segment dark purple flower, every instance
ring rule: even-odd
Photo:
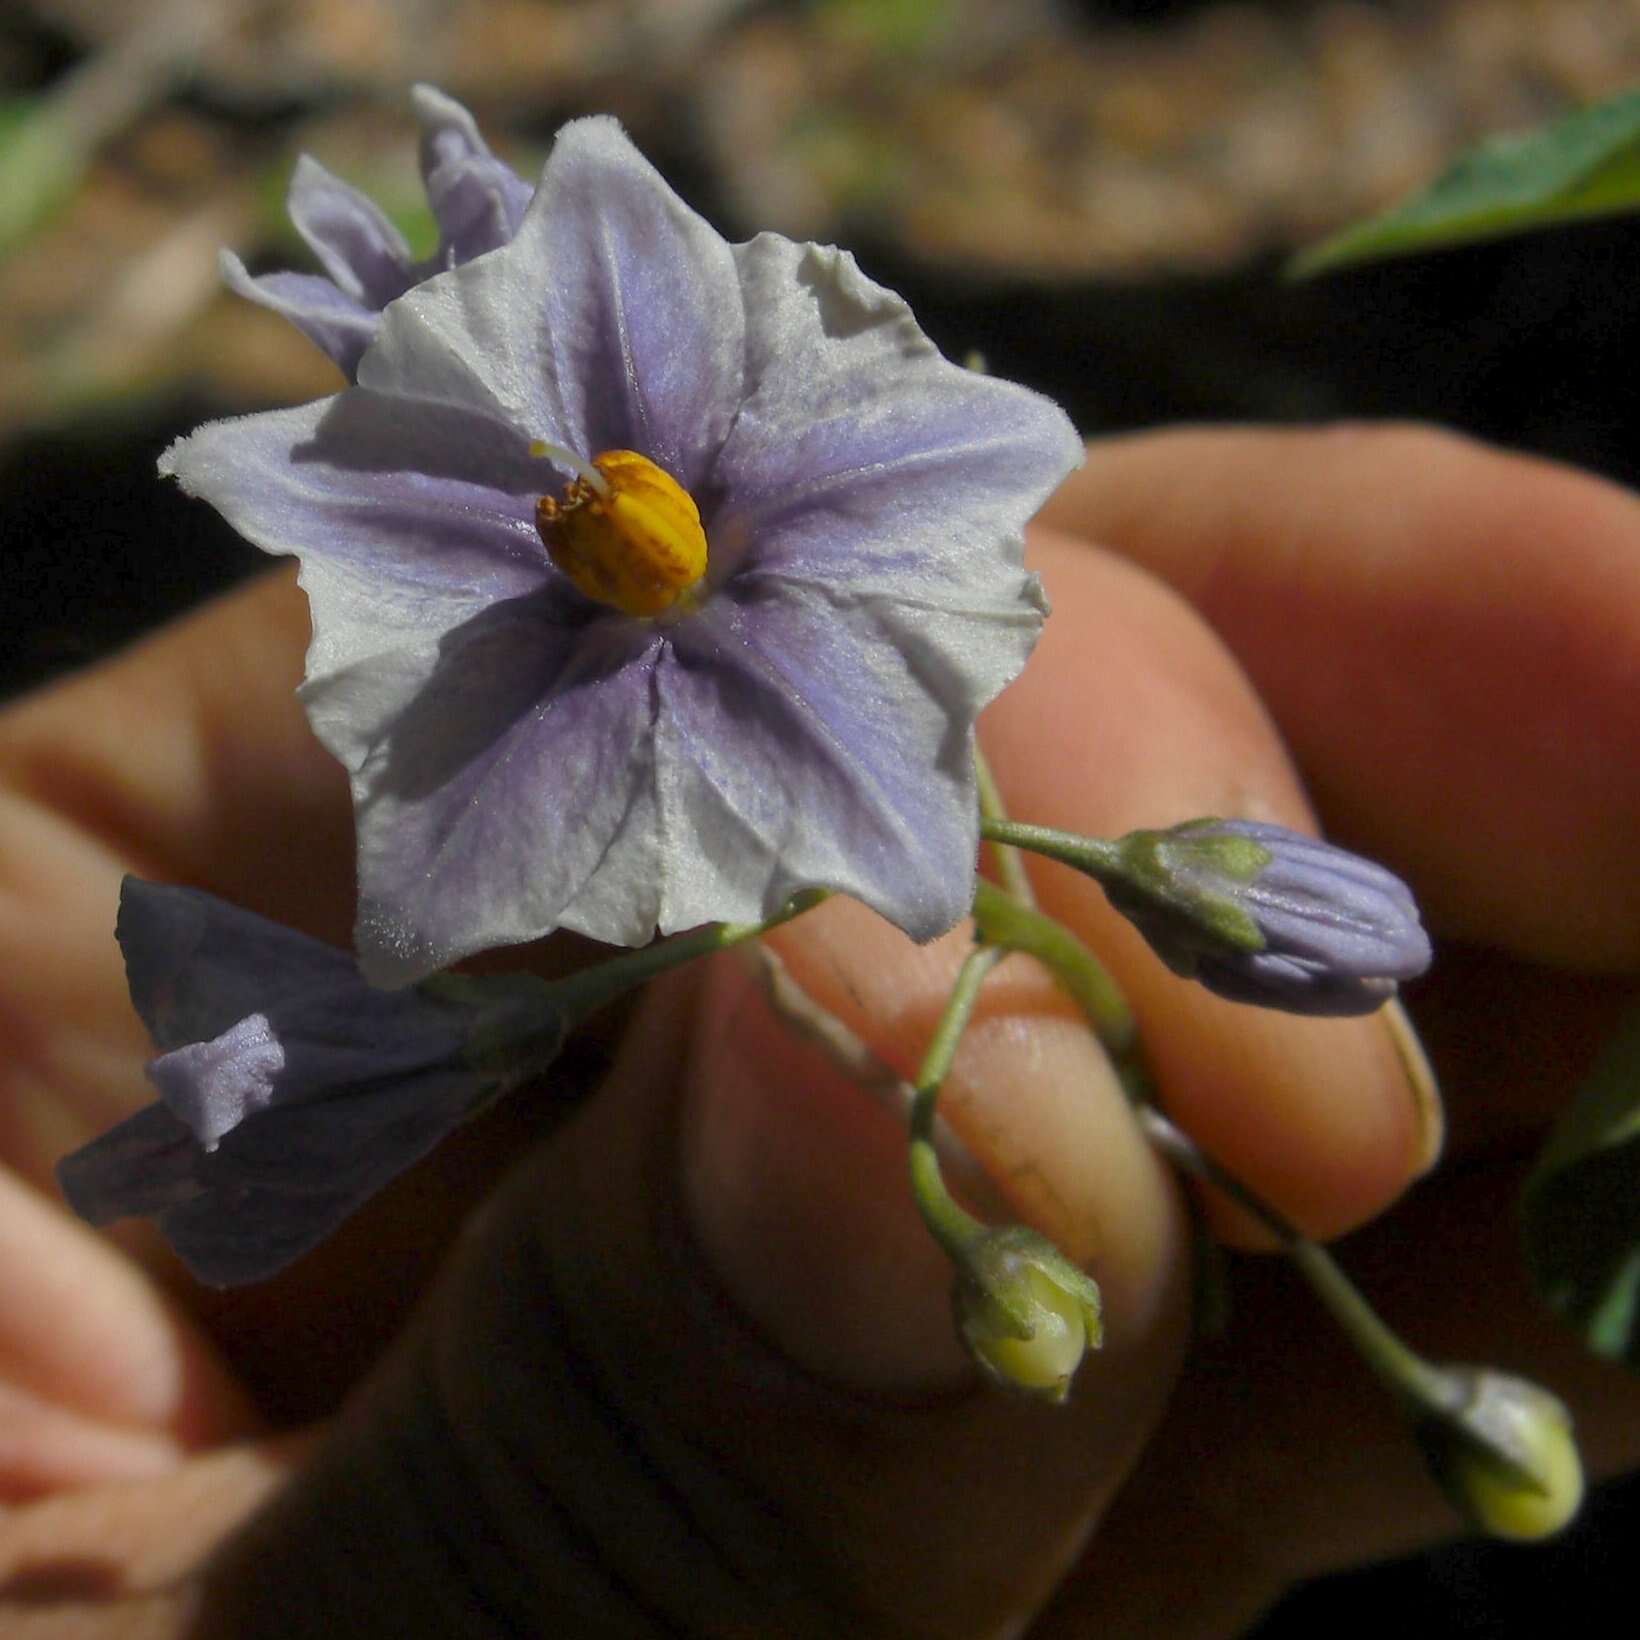
[[[385,993],[366,985],[350,955],[201,892],[125,879],[117,928],[133,1002],[160,1054],[146,1069],[161,1097],[58,1164],[59,1183],[73,1208],[95,1225],[131,1216],[152,1217],[191,1270],[204,1281],[225,1285],[265,1279],[307,1251],[478,1107],[551,1062],[564,1028],[533,980],[431,982],[429,986]]]
[[[266,551],[299,555],[315,627],[303,698],[316,733],[351,772],[359,843],[361,965],[374,982],[406,983],[479,949],[529,940],[562,926],[626,946],[708,921],[759,922],[802,888],[827,887],[856,896],[920,940],[942,932],[967,911],[978,834],[971,732],[976,713],[1018,673],[1039,631],[1045,603],[1022,563],[1022,525],[1083,453],[1069,421],[1041,396],[948,363],[897,296],[865,278],[847,254],[770,235],[732,247],[673,193],[609,118],[566,125],[518,232],[506,246],[420,284],[388,306],[352,389],[315,405],[206,426],[168,451],[161,465]]]
[[[420,165],[428,202],[440,233],[436,253],[417,263],[401,233],[372,201],[304,154],[296,166],[286,202],[291,221],[324,269],[324,276],[283,271],[253,277],[231,251],[222,253],[223,276],[235,291],[289,318],[352,379],[387,304],[429,276],[466,262],[507,242],[517,230],[533,190],[489,151],[467,109],[427,85],[414,86],[411,99],[421,128]]]
[[[1202,819],[1163,830],[1131,832],[1111,846],[1111,864],[1098,874],[1113,904],[1132,920],[1167,964],[1227,998],[1311,1014],[1341,1015],[1371,1012],[1394,994],[1398,982],[1423,973],[1432,951],[1410,890],[1388,870],[1345,850],[1277,825],[1241,820]]]

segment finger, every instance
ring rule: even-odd
[[[1175,595],[1129,566],[1043,532],[1038,555],[1055,610],[1030,667],[987,715],[986,745],[1000,783],[1018,817],[1096,836],[1208,814],[1241,815],[1310,827],[1305,799],[1275,731],[1242,674],[1212,633]],[[1386,1015],[1350,1020],[1303,1019],[1222,1001],[1168,972],[1089,880],[1046,863],[1035,874],[1044,907],[1083,935],[1131,998],[1146,1052],[1169,1110],[1214,1156],[1315,1234],[1334,1234],[1376,1212],[1430,1162],[1439,1143],[1438,1119],[1407,1077]]]
[[[1094,1267],[1106,1296],[1108,1336],[1065,1416],[1045,1420],[1005,1400],[965,1395],[947,1314],[949,1272],[908,1202],[903,1124],[819,1050],[787,1030],[744,969],[721,962],[694,991],[670,986],[645,1005],[616,1078],[465,1238],[421,1334],[337,1441],[218,1573],[232,1622],[285,1623],[293,1571],[347,1553],[375,1569],[410,1543],[419,1568],[408,1581],[390,1564],[374,1580],[435,1615],[452,1599],[436,1568],[456,1564],[467,1588],[488,1586],[475,1554],[531,1569],[536,1582],[509,1593],[509,1620],[523,1630],[619,1628],[622,1619],[703,1631],[884,1632],[913,1610],[929,1632],[981,1635],[1021,1620],[1067,1565],[1134,1459],[1185,1347],[1185,1238],[1167,1178],[1137,1136],[1111,1071],[1043,974],[1010,958],[960,1048],[943,1106],[1010,1211],[1038,1223]],[[997,742],[1027,800],[1061,791],[1042,765],[1095,767],[1039,819],[1088,826],[1115,792],[1137,802],[1302,812],[1289,770],[1232,665],[1178,600],[1074,544],[1044,544],[1042,562],[1066,637],[1048,640],[1026,679],[1020,716]],[[1286,1092],[1293,1038],[1239,1035],[1248,1012],[1225,1008],[1221,1025],[1189,1039],[1216,1062],[1199,1095],[1231,1106],[1250,1153],[1331,1170],[1322,1210],[1361,1212],[1401,1186],[1417,1152],[1408,1100],[1380,1026],[1346,1021]],[[795,980],[892,1070],[905,1075],[920,1055],[964,947],[961,932],[920,952],[859,907],[837,902],[782,929],[773,941]],[[1195,1030],[1197,994],[1133,951],[1160,979],[1142,999],[1146,1028]],[[1097,900],[1054,878],[1064,909],[1086,928]],[[1153,736],[1123,738],[1133,700],[1143,703]],[[1298,1136],[1268,1131],[1290,1096]],[[342,1522],[369,1518],[369,1540],[339,1538]],[[1063,745],[1066,701],[1086,742]],[[1169,1102],[1188,1092],[1169,1063]],[[462,1489],[483,1476],[477,1505]]]
[[[1269,1260],[1235,1269],[1233,1327],[1199,1351],[1140,1470],[1111,1512],[1097,1541],[1032,1634],[1032,1640],[1073,1640],[1092,1632],[1118,1637],[1165,1634],[1172,1640],[1209,1640],[1238,1631],[1295,1581],[1409,1551],[1464,1529],[1426,1473],[1395,1405],[1322,1318],[1291,1272]],[[1496,1157],[1466,1169],[1441,1189],[1421,1193],[1349,1244],[1350,1270],[1388,1321],[1434,1362],[1490,1362],[1549,1387],[1567,1403],[1592,1480],[1640,1462],[1633,1379],[1620,1365],[1594,1359],[1528,1289],[1519,1254],[1515,1208],[1524,1168],[1519,1159]],[[1189,1543],[1188,1565],[1156,1544]]]
[[[53,903],[72,906],[94,896],[108,896],[120,869],[200,886],[314,933],[345,942],[352,917],[352,836],[345,774],[310,734],[294,692],[301,679],[308,631],[306,604],[290,572],[276,572],[249,584],[96,668],[19,703],[0,716],[0,788],[99,847],[108,856],[101,872],[88,872],[79,894],[68,877],[52,882]],[[7,876],[23,879],[20,863]]]
[[[126,872],[205,887],[315,932],[344,940],[353,909],[346,779],[308,733],[293,695],[307,629],[304,603],[289,576],[274,576],[227,597],[97,668],[10,706],[0,716],[0,965],[7,974],[0,1090],[5,1094],[7,1164],[48,1191],[50,1163],[144,1101],[142,1034],[127,1001],[121,961],[112,936],[120,879]]]
[[[131,1431],[165,1431],[178,1446],[199,1446],[247,1426],[248,1411],[192,1336],[177,1333],[175,1319],[154,1292],[108,1246],[58,1207],[0,1169],[0,1268],[4,1281],[4,1301],[0,1305],[0,1379],[12,1394],[51,1403],[89,1423]],[[9,1408],[0,1423],[9,1430],[23,1422]]]
[[[1439,927],[1559,962],[1616,968],[1640,965],[1640,868],[1632,848],[1640,785],[1640,500],[1602,480],[1425,428],[1346,426],[1323,431],[1191,431],[1102,442],[1049,506],[1047,517],[1140,563],[1184,593],[1224,638],[1280,722],[1321,810],[1349,842],[1409,873]]]
[[[140,1480],[87,1485],[8,1510],[0,1522],[0,1632],[20,1635],[49,1632],[28,1626],[55,1619],[53,1633],[130,1640],[139,1635],[176,1636],[186,1632],[186,1579],[215,1544],[279,1484],[302,1455],[303,1443],[286,1436],[235,1445]],[[122,1603],[147,1595],[177,1597],[164,1611],[170,1620],[147,1628],[134,1625]]]

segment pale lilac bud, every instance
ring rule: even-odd
[[[1394,995],[1398,982],[1424,972],[1432,952],[1409,888],[1385,868],[1333,845],[1274,824],[1240,820],[1199,819],[1164,830],[1136,831],[1114,842],[1099,875],[1113,904],[1133,921],[1167,965],[1227,998],[1309,1014],[1342,1015],[1370,1012]]]

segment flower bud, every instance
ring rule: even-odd
[[[985,1231],[963,1254],[952,1296],[959,1332],[974,1360],[994,1383],[1055,1403],[1063,1400],[1087,1347],[1098,1347],[1101,1337],[1100,1302],[1097,1285],[1044,1237],[1018,1225]]]
[[[1371,1012],[1394,994],[1397,983],[1425,970],[1432,954],[1410,891],[1390,871],[1347,851],[1276,825],[1240,820],[1198,819],[1164,830],[1140,830],[1116,840],[1113,864],[1099,875],[1113,904],[1136,925],[1166,964],[1227,998],[1311,1014],[1338,1015]]]
[[[1430,1469],[1452,1502],[1475,1527],[1493,1537],[1517,1541],[1539,1540],[1558,1532],[1574,1518],[1584,1493],[1583,1474],[1568,1412],[1555,1397],[1527,1381],[1488,1369],[1454,1368],[1442,1373],[1454,1392],[1451,1407],[1419,1416],[1414,1429]]]

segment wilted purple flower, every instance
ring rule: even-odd
[[[1111,864],[1098,874],[1113,904],[1134,922],[1166,963],[1227,998],[1311,1014],[1340,1015],[1370,1012],[1394,994],[1397,983],[1425,971],[1432,954],[1410,890],[1388,870],[1348,851],[1276,825],[1242,820],[1201,819],[1163,830],[1132,832],[1110,846]]]
[[[73,1208],[95,1225],[130,1216],[151,1217],[199,1278],[222,1286],[264,1279],[312,1248],[366,1200],[492,1097],[546,1067],[562,1041],[563,1023],[545,1000],[545,987],[527,979],[430,982],[430,987],[384,992],[366,985],[348,954],[205,894],[125,879],[117,928],[133,1002],[161,1054],[146,1069],[161,1097],[58,1164],[59,1183]]]
[[[422,283],[389,307],[352,389],[317,405],[210,425],[171,448],[161,465],[266,551],[299,554],[315,627],[303,699],[317,734],[351,772],[359,838],[361,963],[374,981],[401,984],[471,952],[567,927],[621,945],[710,921],[758,921],[809,885],[854,894],[920,940],[940,933],[967,910],[977,836],[971,729],[976,714],[1020,669],[1039,631],[1044,602],[1021,557],[1022,524],[1082,454],[1069,421],[1045,398],[944,361],[897,296],[866,279],[846,254],[769,235],[732,247],[678,199],[609,118],[565,126],[516,237],[500,250]]]
[[[232,252],[222,253],[223,276],[235,291],[285,316],[331,357],[351,380],[388,304],[420,281],[499,246],[515,234],[533,190],[490,152],[467,109],[427,85],[412,89],[412,103],[421,128],[420,165],[428,201],[439,230],[438,250],[425,262],[415,262],[401,233],[373,202],[306,155],[298,159],[286,204],[292,222],[329,276],[279,271],[254,278]]]

